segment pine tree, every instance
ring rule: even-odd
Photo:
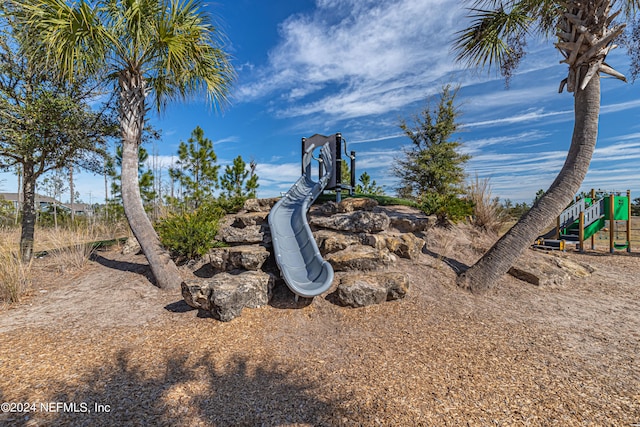
[[[186,143],[181,141],[178,151],[178,155],[177,168],[169,168],[169,174],[171,179],[180,183],[184,192],[183,196],[185,205],[192,208],[197,208],[208,199],[213,198],[213,193],[218,187],[218,177],[219,165],[216,164],[217,158],[213,148],[213,142],[209,139],[204,137],[204,131],[198,126],[192,132],[191,136]]]
[[[384,195],[384,189],[380,186],[379,186],[375,180],[372,181],[368,173],[365,171],[360,175],[359,179],[360,183],[356,185],[356,189],[355,190],[357,193],[375,195]]]
[[[248,170],[246,164],[240,155],[233,160],[233,164],[225,166],[225,172],[221,179],[222,196],[229,199],[238,198],[252,198],[256,197],[256,191],[259,186],[258,181],[258,177],[255,173],[256,163],[252,161]]]
[[[452,135],[456,132],[459,126],[456,120],[459,113],[454,103],[458,89],[452,90],[448,84],[442,91],[437,105],[432,111],[429,105],[424,109],[420,117],[414,117],[414,126],[410,127],[405,121],[401,122],[400,127],[411,140],[414,146],[404,151],[404,157],[399,159],[393,171],[396,176],[400,178],[400,187],[407,194],[411,188],[410,194],[416,199],[420,199],[432,193],[440,196],[453,197],[463,194],[464,170],[464,164],[470,159],[469,155],[459,153],[460,141],[451,140]]]

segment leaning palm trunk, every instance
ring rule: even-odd
[[[568,92],[574,92],[574,103],[575,123],[570,149],[563,167],[549,189],[531,209],[475,264],[459,276],[457,284],[475,292],[480,292],[492,287],[511,267],[517,259],[551,221],[555,219],[570,202],[579,189],[587,173],[597,140],[600,100],[600,73],[605,73],[624,80],[624,76],[607,65],[604,61],[609,51],[616,46],[611,43],[623,30],[624,24],[608,28],[619,12],[609,15],[614,0],[596,0],[592,1],[569,1],[565,3],[566,9],[558,22],[558,41],[556,45],[565,58],[562,62],[569,64],[568,77],[560,84],[560,93],[566,85]]]
[[[586,175],[596,145],[600,99],[600,81],[598,76],[591,80],[584,90],[577,88],[575,95],[575,121],[573,137],[567,158],[557,177],[548,190],[538,201],[481,259],[458,278],[458,284],[475,292],[481,292],[491,287],[509,270],[516,260],[550,222],[557,217],[570,202],[578,191]]]
[[[181,278],[177,267],[161,244],[157,234],[144,210],[138,182],[138,150],[144,125],[145,102],[144,79],[138,74],[128,70],[120,73],[120,116],[123,142],[122,157],[121,190],[125,215],[133,233],[140,244],[142,250],[149,263],[157,285],[163,289],[177,289],[181,283]]]

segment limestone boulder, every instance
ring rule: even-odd
[[[266,273],[254,271],[250,271],[235,275],[224,273],[218,274],[208,281],[196,280],[187,281],[182,284],[182,294],[185,301],[190,306],[210,312],[214,318],[227,322],[239,316],[244,308],[256,308],[268,304],[270,299],[274,283],[274,277]]]
[[[354,307],[362,307],[387,301],[400,299],[406,296],[409,286],[409,281],[406,274],[397,272],[384,272],[377,274],[360,274],[354,273],[348,274],[342,277],[336,291],[338,300],[343,305]]]
[[[419,257],[425,244],[424,240],[410,233],[406,233],[398,236],[391,236],[387,237],[386,242],[387,249],[391,252],[402,258],[414,260]]]
[[[337,211],[341,213],[347,213],[357,211],[372,211],[379,204],[376,200],[368,198],[348,198],[341,201],[337,206]]]
[[[267,218],[269,213],[268,211],[264,212],[250,212],[241,214],[237,214],[233,219],[231,226],[237,228],[243,229],[247,227],[254,226],[260,226],[267,222]]]
[[[310,210],[310,215],[321,215],[325,216],[332,215],[338,213],[338,204],[334,201],[329,201],[317,206],[312,206]]]
[[[360,239],[354,235],[346,233],[341,233],[328,230],[319,230],[313,233],[317,244],[322,256],[343,250],[352,245],[360,243]]]
[[[252,245],[248,246],[229,247],[228,256],[228,264],[233,268],[255,271],[260,270],[270,254],[268,250],[264,247],[259,245]]]
[[[229,254],[229,248],[224,247],[222,248],[214,248],[210,250],[208,254],[209,262],[213,269],[217,271],[226,271],[227,269]]]
[[[247,199],[243,206],[243,210],[247,212],[269,212],[271,209],[277,202],[280,198],[267,198],[265,199]]]
[[[366,246],[360,246],[356,245],[328,255],[324,258],[331,264],[335,271],[351,271],[355,270],[368,271],[385,268],[392,264],[396,261],[395,256],[391,254],[386,250],[381,250]]]
[[[431,219],[427,217],[421,217],[406,215],[400,215],[391,217],[391,227],[396,229],[401,232],[405,233],[422,232],[429,230],[435,223],[435,218]]]
[[[221,271],[231,271],[237,269],[255,271],[260,270],[271,253],[263,246],[257,245],[249,245],[220,248],[215,248],[209,252],[209,261],[214,270]]]
[[[369,277],[358,276],[349,276],[341,279],[336,291],[338,300],[342,305],[354,307],[363,307],[375,304],[380,304],[386,300],[387,291],[383,286],[375,281],[369,280]]]
[[[387,291],[386,298],[387,301],[401,299],[405,297],[409,288],[409,279],[407,274],[399,272],[384,272],[375,276],[378,281]]]
[[[532,284],[538,286],[560,286],[564,285],[573,277],[586,277],[592,274],[594,270],[590,266],[578,263],[563,257],[560,255],[543,253],[532,250],[528,250],[516,262],[507,273],[518,279]]]
[[[219,229],[216,239],[229,244],[252,244],[263,243],[265,240],[265,228],[260,225],[253,225],[242,228],[238,228],[231,226],[224,226]]]
[[[356,212],[338,214],[328,217],[311,217],[310,224],[316,227],[341,231],[346,231],[354,233],[371,233],[380,232],[388,229],[390,223],[390,219],[385,213],[381,212],[355,211]]]
[[[419,257],[425,244],[424,240],[410,233],[397,235],[375,234],[366,234],[362,239],[363,244],[379,249],[386,249],[391,252],[400,257],[414,260]]]
[[[128,237],[123,246],[121,250],[122,255],[133,254],[137,254],[141,253],[141,247],[135,236],[130,236],[132,237]]]

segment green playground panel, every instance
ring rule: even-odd
[[[625,195],[626,196],[606,196],[604,206],[605,216],[607,219],[610,218],[610,203],[609,198],[614,197],[614,216],[613,220],[620,220],[629,221],[629,198]]]
[[[599,219],[595,221],[591,224],[589,226],[585,227],[584,234],[584,238],[585,240],[593,236],[594,235],[603,228],[605,227],[605,222],[606,222],[605,218],[599,218]]]

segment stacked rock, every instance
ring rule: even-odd
[[[392,208],[379,207],[375,200],[348,198],[339,203],[329,202],[313,207],[309,214],[309,222],[322,256],[333,266],[338,282],[336,293],[339,302],[345,306],[359,307],[405,297],[409,286],[407,275],[393,270],[398,257],[414,260],[421,255],[425,242],[419,235],[434,224],[429,218],[413,213],[405,215]],[[244,306],[252,308],[267,304],[271,298],[273,286],[280,275],[274,260],[267,218],[270,210],[278,199],[249,199],[239,213],[224,219],[217,238],[229,246],[213,249],[207,256],[215,274],[212,279],[197,279],[186,281],[182,286],[183,297],[190,306],[209,311],[215,318],[227,321],[239,316]]]

